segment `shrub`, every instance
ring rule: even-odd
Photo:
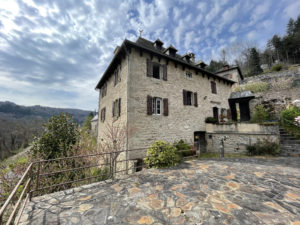
[[[35,138],[32,148],[33,155],[40,157],[44,159],[50,159],[67,156],[68,152],[72,149],[73,145],[77,142],[79,134],[77,128],[77,124],[72,121],[72,117],[67,114],[61,113],[60,115],[54,116],[50,118],[48,124],[44,125],[45,130],[40,138]]]
[[[270,118],[270,114],[268,110],[262,105],[260,104],[261,105],[257,105],[254,110],[252,117],[251,122],[257,123],[261,123],[269,119]]]
[[[195,154],[195,150],[192,149],[190,145],[184,142],[185,141],[181,139],[181,140],[177,141],[179,142],[174,142],[173,146],[176,148],[177,152],[177,153],[180,157],[184,157],[191,156]]]
[[[215,124],[219,122],[218,121],[216,118],[212,117],[207,117],[205,120],[206,124],[207,123]]]
[[[296,107],[294,106],[282,111],[281,114],[281,126],[290,133],[296,136],[300,136],[300,127],[296,125],[295,120],[296,117],[300,116],[300,107]]]
[[[272,66],[271,70],[274,71],[278,71],[282,70],[282,65],[281,64],[277,64],[273,66]]]
[[[258,140],[258,142],[253,145],[249,146],[247,146],[247,150],[249,155],[278,155],[280,150],[279,147],[278,143],[272,141],[268,139],[264,139],[262,140]]]
[[[268,90],[269,90],[270,87],[268,83],[266,82],[254,82],[256,83],[251,83],[244,85],[243,85],[236,87],[234,91],[236,92],[243,91],[251,91],[253,93],[264,92]]]
[[[180,160],[180,159],[177,153],[176,155],[176,148],[170,144],[162,141],[156,141],[151,145],[147,151],[147,157],[145,158],[145,162],[149,167],[160,168],[164,168],[173,166],[177,165]]]

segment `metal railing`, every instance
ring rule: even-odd
[[[8,225],[13,224],[18,224],[25,206],[26,204],[32,197],[72,188],[91,183],[105,180],[122,179],[149,166],[142,163],[138,163],[138,160],[128,159],[128,154],[134,151],[139,151],[141,155],[145,155],[147,148],[135,149],[102,153],[98,153],[86,155],[80,155],[68,157],[45,160],[38,161],[30,163],[23,175],[3,205],[0,210],[0,225],[4,223]],[[179,153],[186,153],[181,157],[185,159],[197,156],[196,151],[191,149],[179,151]]]

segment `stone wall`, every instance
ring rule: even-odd
[[[197,76],[195,71],[188,68],[184,68],[180,65],[175,66],[174,62],[168,61],[167,72],[168,76],[166,81],[149,77],[147,77],[147,70],[146,59],[150,59],[150,55],[144,52],[140,57],[140,52],[136,50],[132,50],[131,54],[129,83],[128,94],[128,125],[133,132],[129,136],[129,149],[142,148],[146,148],[157,140],[161,140],[169,142],[173,142],[182,139],[189,143],[194,143],[194,131],[205,131],[205,118],[213,115],[213,107],[229,109],[228,98],[231,92],[231,85],[223,82],[222,80],[215,79],[217,85],[217,94],[212,94],[210,81],[215,80],[206,76],[203,77],[199,72]],[[147,115],[147,95],[163,98],[168,98],[169,116],[159,115]],[[198,107],[183,105],[183,89],[198,93]],[[146,151],[140,151],[140,154],[134,153],[130,154],[130,158],[141,158],[145,156]],[[155,55],[152,61],[162,64],[166,64],[165,58],[158,59]],[[185,78],[186,71],[192,72],[192,78]]]
[[[222,138],[226,137],[224,144],[225,153],[246,153],[246,147],[255,143],[259,140],[268,139],[273,141],[279,143],[279,130],[278,126],[266,126],[257,124],[237,123],[238,124],[226,125],[222,125],[206,124],[206,130],[207,152],[220,152],[221,140]]]
[[[263,104],[273,113],[275,117],[279,118],[281,110],[282,110],[293,101],[300,98],[300,71],[294,70],[296,71],[291,71],[285,70],[287,71],[283,71],[274,73],[269,73],[262,75],[245,78],[241,85],[245,85],[247,84],[261,82],[265,82],[269,84],[269,90],[263,92],[255,93],[255,99],[250,101],[250,108],[252,112],[255,106],[259,104]]]

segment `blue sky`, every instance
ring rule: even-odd
[[[133,41],[137,39],[139,29],[143,29],[143,37],[153,40],[160,38],[166,46],[173,44],[181,54],[192,50],[196,55],[196,59],[201,59],[208,63],[212,59],[219,59],[220,50],[241,41],[248,41],[256,43],[257,47],[263,48],[267,40],[275,34],[283,35],[286,29],[286,25],[290,17],[296,18],[300,12],[300,1],[288,0],[207,0],[200,1],[192,0],[128,0],[124,1],[114,0],[104,1],[90,0],[86,1],[68,0],[1,0],[0,5],[0,101],[12,101],[24,105],[43,105],[57,107],[68,107],[92,110],[97,109],[98,99],[98,94],[94,89],[111,59],[116,45],[120,45],[125,38]]]

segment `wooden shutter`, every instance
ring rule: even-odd
[[[187,105],[187,91],[185,90],[183,90],[183,105]]]
[[[121,114],[121,98],[119,98],[118,103],[118,116],[122,115]]]
[[[197,107],[198,107],[198,103],[197,92],[195,92],[194,95],[194,106]]]
[[[103,111],[103,123],[105,120],[106,108],[104,108]]]
[[[112,107],[112,116],[114,117],[115,116],[114,111],[115,113],[115,102],[113,102]]]
[[[167,64],[163,65],[163,80],[166,81],[167,81],[167,65],[165,65]]]
[[[212,81],[211,82],[211,87],[212,93],[217,94],[216,86],[216,82]]]
[[[149,59],[147,59],[147,77],[153,77],[153,70],[152,61]]]
[[[164,116],[168,116],[169,112],[168,111],[168,100],[169,99],[165,98],[163,100],[163,107],[164,111],[163,114]]]
[[[153,113],[152,109],[153,105],[151,104],[153,104],[152,100],[153,98],[152,97],[148,95],[147,98],[147,115],[152,115],[152,111]]]

